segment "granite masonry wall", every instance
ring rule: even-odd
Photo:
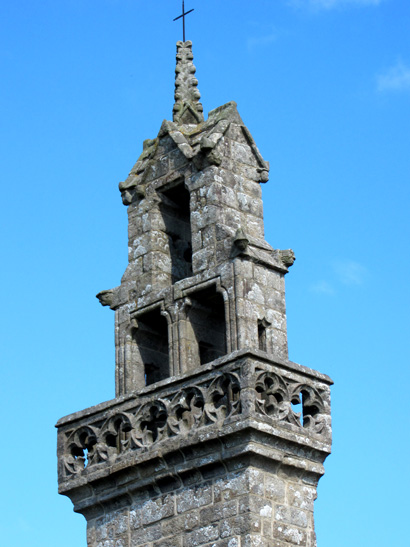
[[[266,461],[260,462],[264,470],[253,466],[247,467],[247,459],[213,466],[187,473],[168,485],[164,484],[161,491],[143,491],[126,500],[125,508],[109,508],[89,521],[87,531],[88,547],[282,547],[295,546],[311,547],[316,544],[313,517],[313,506],[316,495],[316,486],[289,468],[278,468]]]

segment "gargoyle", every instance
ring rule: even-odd
[[[296,259],[295,255],[292,249],[287,249],[289,250],[279,250],[278,252],[280,259],[285,266],[287,267],[291,267]]]
[[[105,290],[100,292],[95,296],[97,297],[102,306],[111,306],[113,302],[114,292],[113,288],[109,290]]]

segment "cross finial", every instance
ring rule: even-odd
[[[186,41],[185,36],[185,16],[194,11],[194,9],[188,10],[190,11],[185,12],[184,1],[185,0],[182,0],[182,14],[174,19],[173,21],[175,21],[182,18],[183,20],[183,42],[185,42]]]

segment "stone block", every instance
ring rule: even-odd
[[[184,539],[184,547],[196,547],[207,544],[219,538],[219,528],[217,524],[206,526],[192,532],[186,535]]]
[[[129,513],[129,525],[131,530],[135,530],[141,527],[142,525],[142,517],[141,510],[139,509],[131,509]]]
[[[316,534],[313,530],[309,532],[307,536],[307,547],[317,547],[316,536]]]
[[[198,273],[211,268],[215,265],[215,255],[213,249],[203,249],[193,254],[192,259],[192,268],[194,273]]]
[[[228,207],[221,215],[221,223],[231,228],[236,230],[241,227],[245,229],[246,233],[248,233],[247,224],[246,219],[243,219],[243,215],[238,210]]]
[[[192,234],[192,251],[193,253],[197,251],[201,250],[201,249],[203,245],[202,239],[202,235],[201,231],[197,231]]]
[[[264,492],[264,482],[265,474],[261,470],[254,468],[250,468],[246,473],[247,478],[249,485],[249,492],[254,495],[263,496]]]
[[[285,332],[275,329],[269,329],[267,335],[267,345],[271,353],[275,353],[285,359],[287,358],[288,351],[287,346],[287,336]]]
[[[175,142],[173,140],[169,135],[168,135],[161,137],[159,140],[157,152],[158,156],[161,157],[168,153],[174,149],[176,148]]]
[[[212,487],[209,485],[192,488],[187,488],[181,492],[177,494],[176,501],[177,512],[181,513],[200,507],[210,504],[212,501]]]
[[[227,501],[229,502],[220,503],[216,503],[209,506],[205,508],[200,511],[200,519],[203,526],[213,523],[217,521],[221,521],[230,517],[237,515],[238,511],[238,504],[237,500]]]
[[[259,516],[254,514],[249,514],[247,515],[238,515],[229,519],[223,520],[220,524],[220,537],[225,538],[234,536],[238,536],[242,537],[248,533],[261,533],[261,520]]]
[[[143,256],[143,271],[147,273],[157,272],[161,272],[168,273],[171,271],[171,260],[169,256],[165,252],[157,251],[152,251]]]
[[[250,301],[263,306],[266,304],[265,295],[260,285],[255,282],[250,282],[245,285],[245,292],[244,296]]]
[[[288,525],[275,523],[273,526],[273,533],[274,537],[281,540],[287,544],[295,545],[303,547],[306,547],[307,543],[307,534],[305,530],[302,530],[294,526],[290,526]]]
[[[255,199],[262,199],[262,192],[261,185],[257,182],[255,182],[254,177],[249,178],[242,178],[240,185],[241,191],[251,197]],[[256,173],[253,174],[256,176]]]
[[[215,246],[215,238],[216,240],[215,231],[215,225],[209,225],[202,229],[201,233],[202,243],[203,248],[214,248]]]
[[[160,524],[155,524],[150,526],[146,526],[133,531],[131,531],[131,547],[140,547],[148,542],[152,542],[160,539],[162,534],[161,533],[161,528]]]
[[[187,165],[187,159],[183,153],[177,148],[168,154],[169,164],[169,169],[172,170],[179,169],[185,165],[186,163]]]
[[[281,312],[269,309],[266,312],[266,318],[272,327],[278,330],[280,330],[286,333],[286,315],[285,315]]]
[[[254,182],[254,184],[260,184],[261,180],[261,176],[260,167],[259,165],[255,166],[240,164],[237,169],[242,173],[243,177]]]
[[[300,485],[296,485],[290,484],[287,490],[287,501],[289,505],[295,507],[300,508],[304,510],[313,512],[314,508],[314,501],[317,496],[316,488],[311,486]]]
[[[193,231],[197,230],[201,230],[205,227],[220,221],[222,214],[221,208],[216,205],[210,204],[205,206],[199,210],[195,210],[191,212],[191,225]]]
[[[129,515],[128,511],[125,511],[125,512],[114,516],[114,523],[115,529],[114,531],[115,537],[120,536],[123,534],[127,533],[129,528]]]
[[[244,137],[243,133],[242,128],[239,124],[231,123],[227,132],[226,135],[228,138],[233,140],[237,142],[244,142]]]
[[[222,168],[219,169],[219,174],[223,182],[222,181],[223,186],[227,187],[231,189],[236,193],[237,190],[239,186],[238,177],[230,170]]]
[[[230,475],[224,480],[220,479],[215,482],[214,487],[214,502],[226,501],[248,494],[249,490],[249,484],[247,480],[245,474],[241,473],[237,475]]]
[[[239,191],[237,194],[237,202],[240,210],[253,216],[262,220],[263,216],[263,210],[262,201]]]
[[[300,509],[287,507],[282,505],[278,505],[275,509],[275,519],[276,521],[294,525],[302,528],[306,528],[308,524],[308,521],[306,513]]]
[[[273,532],[272,525],[273,527],[272,519],[270,518],[262,518],[262,535],[264,538],[273,539]]]
[[[232,141],[231,140],[231,156],[233,160],[239,163],[247,164],[251,166],[258,167],[258,163],[254,154],[252,150],[248,145]]]
[[[151,238],[150,234],[143,234],[134,240],[133,240],[131,245],[133,252],[132,256],[134,260],[148,253],[151,249]]]
[[[175,514],[175,499],[173,495],[168,495],[163,497],[148,501],[143,504],[141,508],[142,518],[142,524],[145,525],[150,524],[171,516]]]
[[[234,239],[236,231],[234,228],[225,225],[217,224],[216,223],[215,230],[216,241],[224,240],[225,239],[230,238]]]
[[[265,495],[269,500],[278,501],[285,501],[286,482],[273,474],[267,474],[265,478]]]
[[[165,520],[162,524],[162,536],[167,537],[176,534],[183,536],[188,532],[192,531],[197,528],[199,528],[202,524],[200,521],[200,516],[198,511],[192,510],[188,512],[177,516],[170,519]]]
[[[115,542],[113,539],[109,539],[98,543],[97,546],[98,547],[115,547]]]
[[[232,240],[230,239],[225,239],[227,240],[219,241],[217,242],[215,250],[215,255],[216,263],[219,264],[229,259],[230,256],[232,251]]]
[[[142,232],[148,233],[152,230],[166,232],[166,225],[164,221],[164,215],[162,215],[159,209],[156,207],[146,213],[142,215]]]
[[[248,213],[244,219],[243,224],[245,227],[246,232],[250,237],[257,238],[264,238],[264,227],[262,219]]]
[[[284,296],[282,292],[275,290],[270,290],[272,291],[267,291],[266,295],[266,305],[271,309],[284,313],[286,313],[286,308]]]
[[[220,183],[215,182],[208,187],[203,187],[200,191],[199,195],[205,197],[205,204],[215,204],[221,206],[238,207],[238,196],[236,192],[231,188],[225,185],[225,179]]]
[[[128,241],[131,242],[138,237],[142,235],[144,231],[143,226],[143,222],[141,218],[137,217],[138,218],[129,223],[128,228]]]
[[[244,497],[240,499],[239,504],[239,513],[254,513],[264,518],[272,518],[272,505],[271,501],[261,496],[250,495]],[[263,489],[263,483],[262,486]]]
[[[156,163],[151,163],[147,169],[145,177],[145,182],[150,182],[162,177],[168,173],[169,167],[169,159],[167,156],[163,156],[156,161]]]

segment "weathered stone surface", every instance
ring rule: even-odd
[[[196,68],[193,64],[192,41],[177,42],[177,59],[175,89],[175,103],[173,111],[173,121],[180,125],[185,124],[197,124],[203,121],[203,107],[199,102],[200,94],[197,88],[198,81],[195,77]]]
[[[288,506],[274,503],[266,497],[268,492],[265,485],[272,476],[268,471],[252,466],[241,472],[207,482],[189,486],[180,486],[174,493],[164,497],[155,497],[149,501],[132,505],[130,510],[126,509],[91,519],[88,525],[88,544],[92,546],[107,543],[114,545],[121,544],[138,547],[143,545],[183,547],[194,546],[266,545],[268,546],[307,545],[313,536],[312,519],[307,519],[307,514],[312,515],[313,510],[305,512]],[[192,506],[184,505],[184,515],[177,514],[171,510],[178,498],[197,500]],[[229,493],[229,501],[225,500],[216,503],[215,498],[219,497],[221,492]],[[300,482],[292,484],[296,487],[301,486]],[[197,506],[202,507],[198,514]],[[167,507],[166,514],[163,507]]]
[[[232,102],[213,110],[204,121],[190,42],[177,43],[176,91],[173,121],[164,121],[156,138],[144,141],[142,154],[120,187],[123,203],[128,206],[129,264],[118,287],[97,294],[101,304],[115,310],[116,399],[63,418],[58,423],[58,463],[59,491],[72,499],[75,510],[87,517],[87,547],[316,547],[313,513],[317,482],[324,473],[323,464],[331,449],[330,380],[327,376],[288,360],[284,277],[295,260],[293,250],[277,251],[265,241],[260,183],[268,180],[269,168]]]

